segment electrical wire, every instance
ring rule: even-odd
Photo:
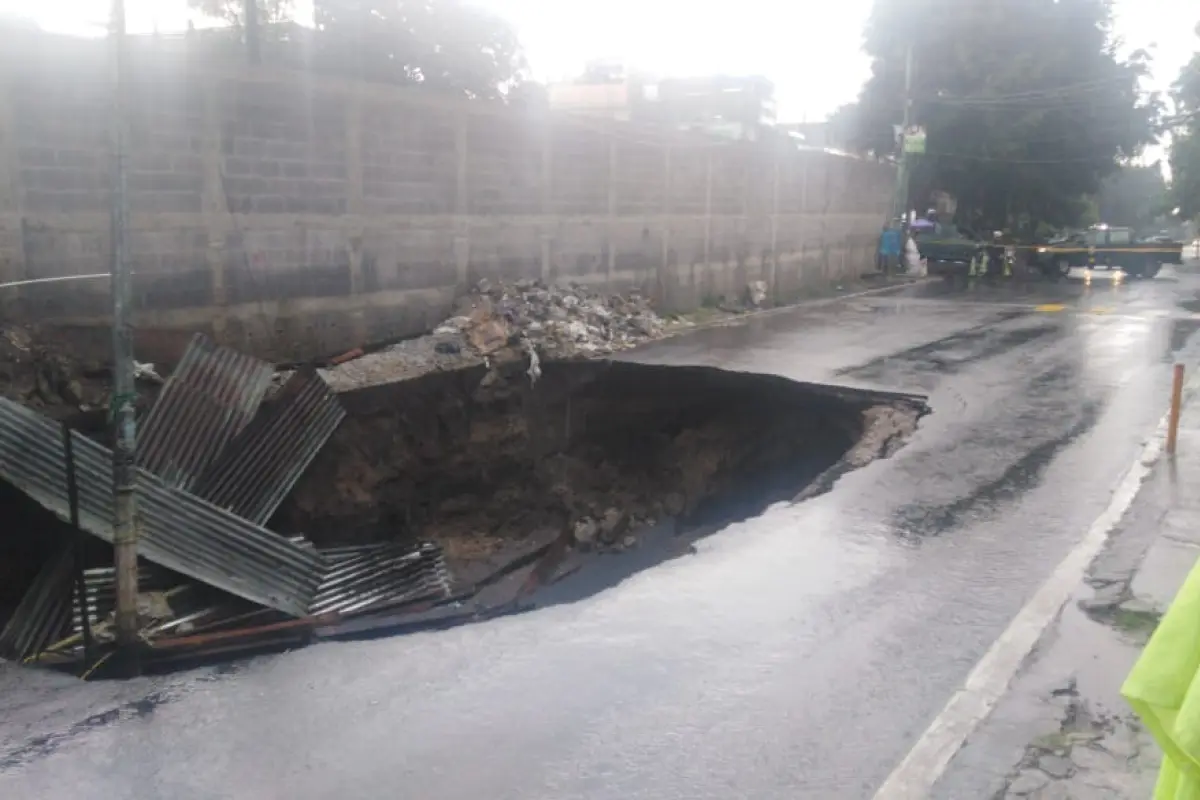
[[[1104,156],[1061,159],[1025,159],[997,157],[973,154],[928,152],[927,156],[946,158],[956,158],[965,160],[1026,165],[1046,165],[1080,163],[1105,163],[1114,161],[1117,156]]]
[[[1128,82],[1130,75],[1114,77],[1036,90],[1031,90],[1006,94],[966,97],[954,97],[936,96],[925,100],[929,102],[966,103],[1003,103],[1036,99],[1053,99],[1064,95],[1078,92],[1082,90],[1095,91],[1109,86]]]

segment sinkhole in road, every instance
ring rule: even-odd
[[[303,532],[319,545],[398,539],[431,540],[442,544],[453,572],[461,580],[475,580],[517,556],[554,543],[579,551],[612,551],[638,547],[640,531],[668,519],[676,532],[714,526],[757,514],[771,504],[826,489],[840,473],[895,451],[927,410],[921,398],[797,382],[771,375],[730,372],[713,368],[648,365],[624,362],[547,362],[535,383],[520,364],[489,371],[483,367],[430,374],[414,380],[341,394],[348,417],[281,508],[270,527],[281,532]]]

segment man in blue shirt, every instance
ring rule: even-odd
[[[880,236],[878,250],[878,259],[880,267],[886,274],[892,274],[900,260],[902,241],[901,230],[895,222],[884,227]]]

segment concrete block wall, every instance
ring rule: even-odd
[[[687,310],[718,296],[739,294],[749,280],[766,279],[780,301],[823,283],[851,278],[871,268],[876,235],[888,209],[894,176],[889,166],[817,152],[790,152],[661,135],[579,118],[538,115],[431,97],[409,90],[264,69],[215,69],[174,46],[169,54],[142,46],[133,61],[129,98],[131,243],[138,326],[143,332],[205,330],[232,345],[281,361],[332,353],[368,341],[420,333],[445,316],[455,296],[483,277],[576,280],[619,290],[640,286],[668,309]],[[105,273],[109,266],[111,73],[103,43],[36,35],[0,55],[0,281]],[[80,326],[103,326],[109,302],[107,278],[2,289],[5,312]]]

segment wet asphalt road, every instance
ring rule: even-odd
[[[42,674],[0,668],[0,798],[436,798],[440,800],[665,800],[870,797],[1007,623],[1106,505],[1111,490],[1163,412],[1172,355],[1200,325],[1179,301],[1194,301],[1200,281],[1186,277],[1113,287],[1108,282],[966,287],[937,281],[890,296],[859,297],[782,313],[657,344],[632,358],[778,373],[799,379],[926,394],[933,410],[906,449],[843,478],[830,493],[797,506],[780,505],[700,542],[696,554],[657,566],[589,598],[479,625],[368,642],[329,643],[236,666],[121,684],[80,684]]]

